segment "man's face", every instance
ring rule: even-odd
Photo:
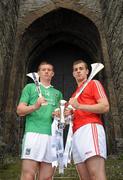
[[[50,81],[51,81],[51,80],[54,75],[53,66],[49,64],[42,64],[44,65],[40,65],[38,73],[39,74],[40,80],[45,80],[48,81],[46,80]]]
[[[77,82],[82,82],[82,81],[87,79],[87,76],[89,72],[87,68],[86,70],[86,67],[84,63],[80,63],[73,66],[73,75]]]

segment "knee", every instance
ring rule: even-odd
[[[92,168],[87,171],[89,171],[89,175],[91,180],[98,180],[96,179],[105,180],[106,179],[106,175],[104,170],[102,169],[98,169]]]
[[[46,175],[41,176],[43,175],[40,175],[39,180],[52,180],[53,179],[53,175],[44,174]]]
[[[91,173],[90,175],[90,179],[93,180],[97,180],[97,179],[96,175]]]
[[[90,180],[90,177],[88,172],[86,171],[79,171],[78,174],[81,180]]]
[[[35,176],[35,174],[31,172],[25,171],[24,170],[21,174],[21,180],[34,180]]]
[[[90,180],[90,178],[87,174],[86,176],[82,175],[80,176],[79,176],[81,180]]]
[[[95,180],[99,179],[102,180],[102,173],[97,171],[98,170],[93,169],[92,168],[90,172],[89,170],[89,175],[91,180]]]

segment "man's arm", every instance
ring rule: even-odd
[[[17,114],[20,116],[24,116],[33,112],[36,110],[38,110],[42,105],[42,104],[46,103],[46,101],[44,97],[40,97],[38,98],[36,103],[32,105],[27,105],[27,103],[22,102],[21,101],[17,107]]]
[[[108,112],[109,110],[109,105],[108,101],[106,97],[102,98],[101,98],[97,100],[97,103],[92,105],[82,104],[79,103],[76,98],[72,98],[69,100],[69,104],[73,106],[75,109],[79,109],[80,110],[89,112],[102,114]]]

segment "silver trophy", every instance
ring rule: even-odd
[[[67,101],[63,100],[60,100],[60,121],[61,123],[65,123],[65,119],[64,115],[65,105]]]

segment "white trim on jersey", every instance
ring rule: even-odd
[[[106,96],[106,95],[101,84],[98,80],[94,80],[96,86],[98,90],[99,94],[101,98],[105,98]]]
[[[98,132],[96,124],[91,124],[92,133],[93,137],[93,142],[95,150],[95,154],[98,155],[100,155],[99,142],[98,136]]]

